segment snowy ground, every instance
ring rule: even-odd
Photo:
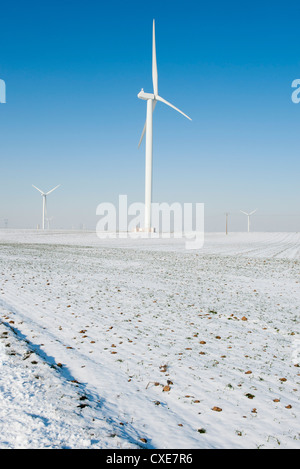
[[[94,233],[20,231],[0,230],[0,448],[300,448],[299,403],[300,372],[299,365],[300,235],[295,233],[258,233],[206,234],[203,249],[188,251],[181,239],[121,239],[99,240]]]

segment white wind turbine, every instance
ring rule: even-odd
[[[58,185],[46,193],[41,190],[35,186],[33,184],[32,187],[33,187],[41,193],[43,199],[43,203],[42,222],[42,228],[44,231],[45,227],[45,221],[47,214],[47,196],[61,185]]]
[[[225,213],[226,217],[226,222],[225,226],[226,236],[228,233],[228,217],[229,213],[227,212]]]
[[[254,214],[257,210],[256,208],[255,210],[249,213],[243,212],[245,211],[240,210],[243,214],[247,215],[248,219],[248,234],[250,231],[250,216]]]
[[[141,91],[138,95],[138,98],[147,101],[147,112],[145,125],[138,146],[139,148],[145,133],[146,133],[145,165],[145,223],[144,230],[149,232],[151,229],[151,213],[152,191],[152,161],[153,139],[153,112],[158,101],[166,104],[180,113],[190,120],[191,120],[188,116],[170,103],[158,95],[158,78],[156,54],[155,29],[155,20],[153,20],[153,33],[152,56],[152,71],[153,93],[145,93],[143,89]]]

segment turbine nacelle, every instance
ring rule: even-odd
[[[142,89],[137,96],[138,96],[139,99],[146,100],[150,99],[155,100],[156,98],[157,97],[153,94],[149,93],[145,93],[143,89]]]

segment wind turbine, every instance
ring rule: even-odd
[[[229,213],[227,212],[225,213],[226,217],[226,221],[225,226],[226,236],[228,233],[228,217]]]
[[[32,187],[33,187],[41,193],[43,199],[43,203],[42,222],[42,228],[44,231],[45,227],[45,221],[47,214],[47,196],[56,189],[61,185],[59,185],[57,186],[52,189],[46,193],[41,190],[35,186],[33,184]]]
[[[155,27],[155,20],[153,20],[153,30],[152,53],[152,71],[153,93],[145,93],[143,88],[138,95],[138,98],[147,101],[147,108],[146,121],[144,127],[138,146],[140,146],[144,136],[146,133],[145,163],[145,222],[144,231],[151,232],[151,213],[152,191],[152,170],[153,136],[153,113],[157,103],[159,101],[169,106],[177,111],[190,120],[190,117],[189,117],[173,105],[158,95],[158,78],[156,54]]]
[[[256,212],[257,210],[256,208],[255,210],[249,213],[247,213],[241,210],[240,211],[244,214],[248,216],[248,234],[250,231],[250,216]]]

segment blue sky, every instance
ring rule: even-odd
[[[154,114],[153,196],[154,202],[205,202],[206,230],[224,230],[225,211],[231,212],[230,225],[231,230],[246,230],[246,217],[238,212],[259,209],[253,218],[253,230],[296,231],[300,230],[299,188],[300,106],[291,101],[291,82],[300,76],[299,28],[300,4],[295,1],[210,2],[188,1],[53,1],[13,1],[1,5],[0,54],[0,79],[6,80],[7,104],[0,104],[0,227],[4,225],[3,218],[8,218],[10,227],[35,227],[41,218],[41,198],[30,184],[48,190],[60,183],[62,187],[48,197],[48,211],[56,228],[78,228],[81,223],[92,229],[97,225],[96,208],[100,202],[118,202],[118,194],[128,194],[128,202],[144,201],[144,147],[137,147],[145,119],[147,105],[136,97],[141,88],[152,92],[152,19],[156,20],[157,59],[160,95],[192,117],[192,122],[159,102]]]

